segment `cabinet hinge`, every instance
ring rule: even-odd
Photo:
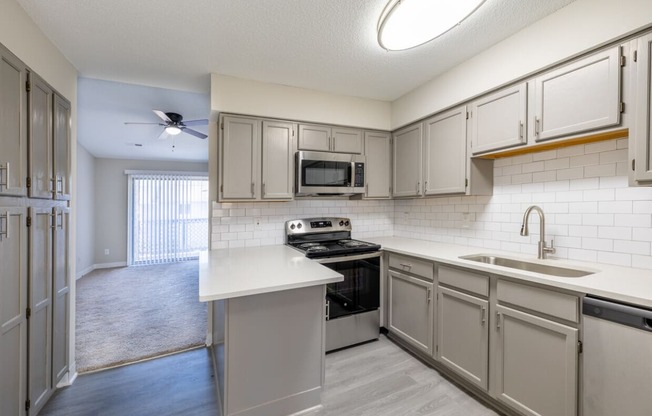
[[[25,403],[25,411],[28,411],[31,407],[31,402],[30,400],[26,400]]]
[[[626,103],[622,102],[620,104],[620,113],[624,113],[625,111],[625,104]]]
[[[31,92],[31,83],[30,81],[26,81],[26,90],[27,92]]]
[[[26,186],[27,188],[31,188],[31,177],[27,177],[26,180]]]
[[[30,319],[31,315],[31,308],[28,307],[26,310],[26,319]]]
[[[583,351],[583,345],[582,341],[578,341],[578,354],[581,354]]]
[[[633,57],[632,55],[633,61],[633,62],[637,62],[637,50],[634,50],[633,53]]]
[[[29,227],[31,226],[32,222],[32,220],[30,216],[29,215],[26,219],[26,226]]]
[[[465,187],[468,187],[468,178],[466,178],[465,181]]]
[[[635,171],[635,159],[632,159],[632,161],[631,165],[632,171]]]
[[[620,66],[623,67],[626,65],[626,57],[623,55],[621,55],[620,60]]]

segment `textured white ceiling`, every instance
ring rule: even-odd
[[[386,100],[393,100],[574,0],[489,0],[473,15],[456,28],[432,42],[415,49],[401,52],[385,52],[376,42],[377,19],[388,0],[109,0],[17,0],[84,77],[94,78],[183,90],[207,92],[209,88],[209,72],[348,95]]]

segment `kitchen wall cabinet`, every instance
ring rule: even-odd
[[[70,151],[71,107],[70,102],[54,92],[53,101],[53,171],[52,175],[54,199],[61,200],[68,200],[71,198]]]
[[[28,354],[28,391],[30,403],[28,415],[36,415],[50,397],[54,390],[52,374],[52,292],[53,288],[52,249],[52,233],[53,217],[51,208],[29,208],[29,216],[31,220],[29,244],[29,256],[30,260],[28,290],[29,315],[28,336],[29,341]]]
[[[0,156],[0,195],[23,196],[27,194],[26,180],[27,176],[27,94],[26,90],[27,70],[25,65],[0,44],[0,132],[0,147],[1,151]]]
[[[421,196],[422,182],[422,157],[423,127],[423,123],[417,123],[399,130],[393,134],[393,148],[392,193],[392,197],[410,197]]]
[[[438,270],[439,279],[437,309],[437,326],[438,334],[437,339],[436,358],[444,365],[471,383],[486,391],[488,387],[489,337],[489,303],[487,299],[489,284],[489,277],[468,271],[439,265]]]
[[[469,113],[471,122],[470,133],[471,150],[474,155],[496,150],[527,144],[526,132],[527,126],[527,82],[522,82],[517,85],[503,89],[476,100],[470,104]]]
[[[52,269],[52,279],[53,285],[52,296],[52,383],[55,387],[69,370],[69,345],[67,341],[70,334],[70,276],[68,251],[70,246],[70,209],[66,207],[56,207],[52,208],[53,246]]]
[[[587,131],[606,128],[620,124],[621,102],[621,48],[616,46],[562,66],[536,77],[533,81],[535,92],[535,103],[530,122],[534,125],[534,137],[536,142],[573,135]]]
[[[29,77],[28,99],[29,119],[28,139],[29,157],[29,197],[36,198],[52,199],[55,185],[52,177],[53,167],[52,117],[53,97],[53,90],[36,74],[30,72]]]
[[[226,115],[221,117],[220,128],[221,165],[220,170],[220,200],[289,200],[293,198],[295,138],[296,124],[286,122]]]
[[[299,129],[298,150],[326,151],[359,154],[363,153],[363,135],[361,130],[342,127],[319,125],[300,124]]]
[[[364,153],[366,158],[365,167],[365,192],[364,197],[370,199],[386,199],[391,197],[391,168],[391,146],[390,142],[391,137],[390,133],[382,132],[374,132],[368,131],[364,133]]]
[[[630,149],[633,153],[631,165],[633,173],[633,179],[639,183],[652,182],[652,132],[651,128],[652,116],[652,33],[639,38],[635,42],[636,60],[633,64],[636,68],[634,96],[635,104],[635,114],[633,124],[630,128]]]
[[[0,212],[0,261],[1,266],[0,273],[0,367],[2,369],[2,377],[0,377],[0,410],[3,415],[12,416],[22,416],[25,412],[27,377],[27,319],[28,247],[27,229],[26,225],[27,209],[23,207],[1,207]]]
[[[466,189],[466,173],[467,159],[466,155],[467,143],[467,117],[466,106],[462,106],[439,114],[423,122],[424,134],[424,149],[423,156],[424,176],[423,195],[433,195],[457,193],[464,193]]]

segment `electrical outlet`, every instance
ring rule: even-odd
[[[254,217],[255,230],[257,231],[261,231],[262,229],[262,219],[259,217],[255,218]]]
[[[104,250],[104,254],[106,255],[109,255],[110,254],[110,250],[108,248]]]

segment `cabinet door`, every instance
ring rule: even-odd
[[[263,121],[262,144],[262,182],[261,197],[264,199],[292,199],[293,197],[295,137],[294,134],[296,128],[294,124],[290,123],[271,121]]]
[[[651,129],[652,115],[652,34],[638,38],[637,53],[635,91],[635,117],[634,124],[630,129],[630,146],[632,146],[631,140],[634,140],[635,146],[635,167],[634,175],[636,180],[641,181],[652,181],[652,133]]]
[[[433,117],[424,122],[425,130],[425,151],[423,155],[425,168],[424,183],[424,195],[448,194],[453,193],[464,193],[466,188],[465,184],[466,176],[466,106],[458,108]]]
[[[431,355],[433,342],[433,326],[432,283],[424,281],[389,269],[389,327],[391,331],[416,347]]]
[[[30,208],[30,215],[31,219],[29,252],[30,256],[29,285],[29,306],[31,313],[29,320],[29,333],[28,396],[31,403],[29,414],[37,414],[50,396],[53,391],[52,376],[52,291],[53,287],[52,276],[52,229],[53,221],[51,208]]]
[[[327,126],[300,124],[299,129],[298,146],[299,150],[331,151],[331,128]]]
[[[620,86],[621,82],[620,47],[613,47],[535,78],[535,101],[534,118],[535,140],[539,141],[571,135],[591,130],[614,126],[620,124]]]
[[[377,132],[365,132],[364,137],[364,144],[366,161],[365,164],[365,198],[390,198],[390,134]]]
[[[29,190],[29,197],[53,199],[54,187],[54,181],[52,177],[52,115],[53,91],[42,79],[33,73],[29,74],[31,88],[28,93],[29,113],[29,176],[31,180],[31,186]]]
[[[355,129],[336,127],[332,127],[332,145],[331,150],[335,152],[359,154],[363,153],[363,138],[362,131]]]
[[[61,380],[69,368],[69,350],[68,345],[70,313],[70,275],[68,261],[68,253],[70,230],[70,209],[66,207],[55,207],[53,211],[53,224],[54,228],[53,241],[53,293],[52,317],[53,325],[52,349],[53,353],[52,360],[53,387]]]
[[[393,145],[393,173],[392,188],[394,197],[400,197],[421,196],[422,167],[422,137],[423,127],[422,122],[400,130],[394,134]]]
[[[495,365],[496,398],[525,415],[540,416],[575,416],[577,412],[577,368],[578,330],[574,328],[499,305],[497,305],[495,334],[496,338],[496,348],[491,357],[496,360]]]
[[[257,199],[257,190],[260,186],[259,177],[260,158],[261,126],[260,120],[240,117],[224,116],[221,126],[222,132],[222,152],[221,159],[222,163],[221,172],[222,176],[221,193],[221,198],[225,200],[232,199],[240,200]]]
[[[27,300],[27,278],[28,280],[26,208],[0,208],[0,276],[0,366],[2,373],[0,380],[0,411],[3,415],[12,416],[24,415],[25,409],[27,378],[27,322],[26,318]]]
[[[9,195],[24,196],[28,193],[25,181],[27,176],[27,132],[26,125],[27,103],[26,89],[27,73],[26,69],[22,62],[0,45],[0,132],[0,150],[0,195]]]
[[[471,133],[471,147],[473,155],[485,152],[520,145],[526,143],[527,95],[527,83],[524,82],[515,86],[504,89],[475,101],[470,105]]]
[[[53,168],[54,188],[55,192],[54,197],[59,200],[69,200],[71,195],[70,156],[70,124],[71,110],[70,103],[65,99],[55,93],[53,105]]]
[[[437,319],[438,325],[437,358],[442,363],[470,382],[486,391],[488,385],[488,355],[489,351],[488,338],[488,301],[453,290],[439,285],[438,292],[438,310]]]

